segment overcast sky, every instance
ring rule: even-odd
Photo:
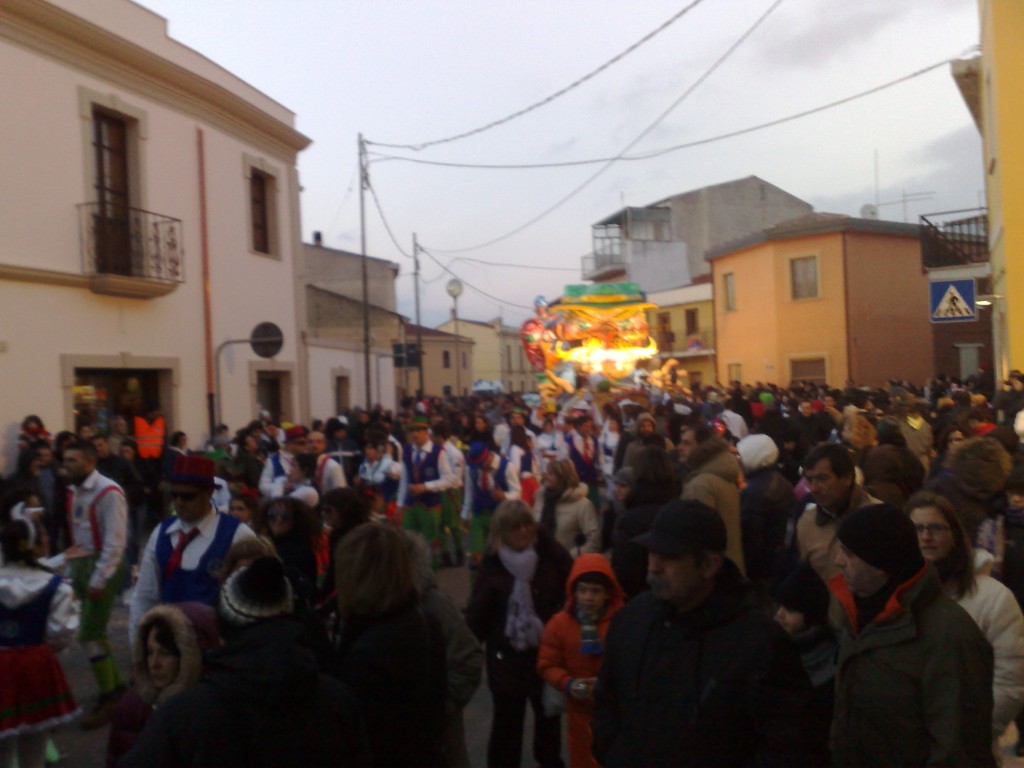
[[[684,8],[690,0],[278,0],[139,0],[169,20],[170,37],[198,51],[297,113],[297,128],[314,141],[300,156],[303,237],[319,229],[330,247],[359,251],[358,133],[377,143],[420,144],[472,130],[548,97],[611,59]],[[906,206],[907,217],[983,205],[981,141],[947,66],[882,92],[778,127],[645,160],[614,163],[556,210],[517,234],[483,248],[452,254],[500,238],[546,211],[603,168],[602,164],[535,170],[456,169],[374,158],[370,180],[400,248],[410,254],[414,231],[422,244],[466,283],[459,316],[520,323],[536,295],[557,296],[565,283],[580,282],[580,258],[591,251],[591,225],[626,205],[643,205],[702,186],[756,175],[826,211],[856,215],[864,203],[881,202],[881,218],[904,220],[903,194],[931,194]],[[968,53],[978,42],[977,0],[784,0],[731,56],[630,150],[637,154],[711,137],[810,109]],[[462,163],[532,164],[615,157],[684,94],[777,0],[704,0],[679,20],[599,75],[536,111],[474,136],[416,152],[371,146],[372,152]],[[391,241],[367,193],[367,252],[400,263],[399,311],[413,317],[412,264]],[[422,305],[424,325],[442,323],[452,304],[444,290],[449,275],[424,255]],[[561,271],[490,266],[457,258],[546,267]],[[486,299],[468,287],[474,286],[510,304]]]

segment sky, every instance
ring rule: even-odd
[[[399,262],[398,311],[414,319],[412,235],[428,253],[421,255],[422,324],[433,327],[445,320],[453,305],[444,288],[454,273],[464,282],[459,317],[517,324],[530,314],[535,296],[557,297],[565,284],[580,282],[580,258],[591,252],[591,225],[627,205],[642,206],[692,189],[755,175],[827,212],[857,215],[864,204],[878,202],[881,219],[917,221],[918,215],[983,206],[982,148],[979,134],[946,65],[873,95],[777,126],[643,160],[537,169],[452,168],[413,163],[395,157],[454,163],[522,165],[600,159],[644,153],[717,136],[819,107],[955,58],[975,54],[978,38],[977,0],[700,0],[680,18],[600,73],[532,111],[471,136],[417,150],[387,148],[380,144],[418,145],[475,130],[548,98],[610,61],[691,4],[692,0],[208,0],[136,0],[169,20],[169,36],[203,54],[294,112],[298,129],[314,142],[299,157],[303,238],[309,243],[318,230],[329,247],[360,252],[358,135],[368,140],[370,191],[365,194],[367,254]]]

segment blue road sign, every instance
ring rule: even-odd
[[[974,278],[954,280],[938,280],[930,281],[930,318],[932,323],[963,322],[977,321],[976,296],[976,284]]]

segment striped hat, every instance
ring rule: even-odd
[[[232,573],[223,586],[219,601],[219,614],[229,624],[239,627],[249,625],[265,619],[288,615],[293,612],[293,592],[290,584],[285,576],[283,564],[275,557],[266,556],[256,559],[248,566]]]

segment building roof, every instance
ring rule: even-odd
[[[847,232],[855,232],[916,238],[920,237],[920,225],[888,221],[858,218],[841,214],[823,213],[811,213],[779,224],[748,236],[709,249],[705,255],[706,260],[710,260],[769,241],[780,241],[800,237]]]
[[[439,330],[417,325],[406,321],[405,326],[406,339],[413,338],[419,333],[423,337],[428,338],[432,338],[443,341],[446,340],[454,342],[457,338],[460,344],[465,343],[471,345],[475,343],[473,339],[460,335],[453,334]]]
[[[360,254],[316,244],[303,242],[303,247],[307,249],[315,249],[337,255],[361,259],[362,255]],[[386,259],[367,255],[366,258],[370,261],[378,262],[389,266],[396,272],[400,271],[400,264]]]
[[[663,207],[671,203],[675,199],[725,187],[732,187],[753,182],[764,184],[774,188],[796,200],[801,200],[788,192],[754,175],[745,177],[702,187],[675,194],[644,206],[630,206],[619,210],[598,222],[594,226],[608,225],[620,220],[625,212],[631,209],[656,208]]]
[[[457,320],[461,323],[466,323],[481,327],[487,328],[493,330],[495,329],[495,320],[500,320],[500,318],[496,318],[490,321],[481,321],[468,319],[460,316]],[[520,332],[519,328],[512,326],[505,325],[504,323],[500,323],[500,332],[507,334],[511,333],[516,334]],[[451,322],[452,318],[444,322]]]
[[[355,304],[362,306],[363,302],[342,294],[311,284],[306,285],[307,290],[315,291],[350,304]],[[367,305],[373,310],[391,315],[405,321],[406,317],[398,313],[376,304]]]

